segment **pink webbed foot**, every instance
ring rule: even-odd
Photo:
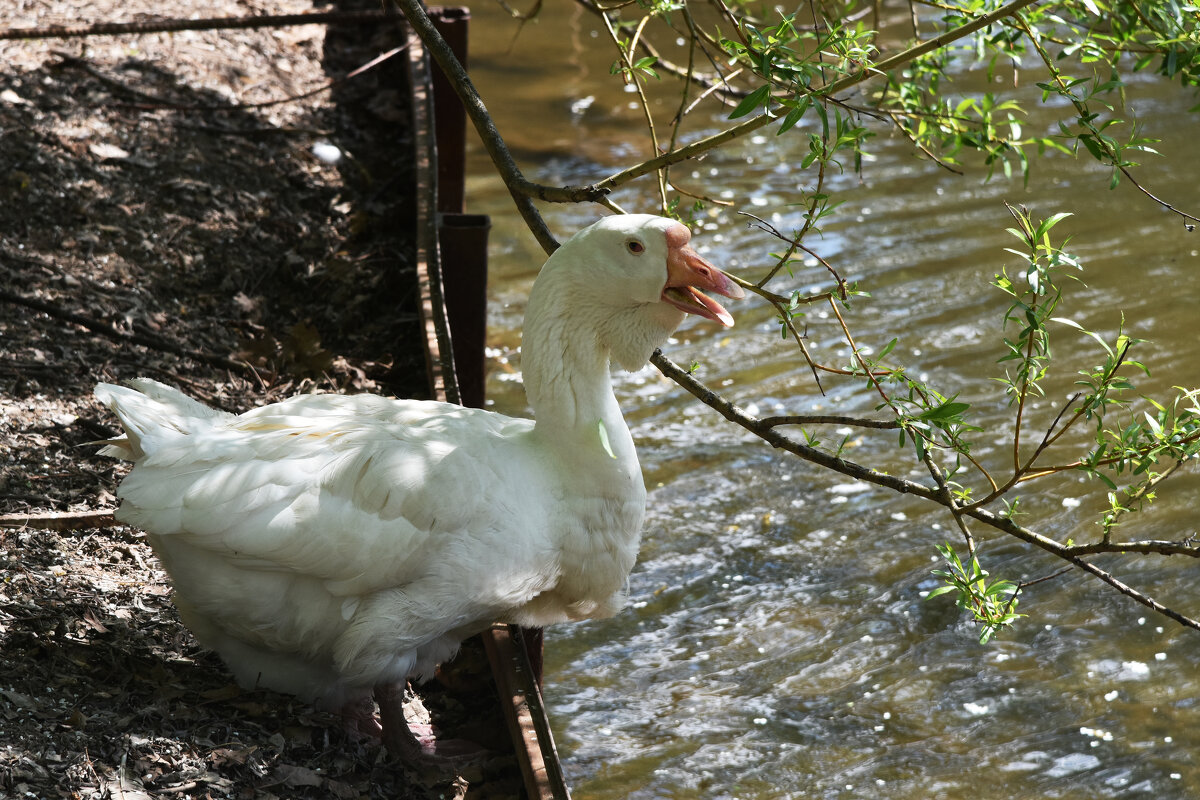
[[[375,712],[375,703],[369,696],[350,702],[343,706],[336,714],[342,718],[344,729],[351,740],[372,739],[378,740],[382,739],[383,731],[378,717]]]
[[[375,698],[379,706],[382,742],[389,752],[403,762],[412,766],[450,768],[463,766],[487,758],[488,751],[476,743],[465,740],[437,740],[432,725],[425,721],[408,719],[405,714],[405,684],[381,684],[375,688]],[[420,716],[427,720],[429,715],[416,697],[409,706],[414,706]]]

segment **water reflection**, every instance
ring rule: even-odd
[[[548,701],[576,796],[588,800],[670,798],[1188,798],[1200,796],[1200,687],[1195,676],[1200,639],[1078,574],[1033,587],[1022,602],[1035,616],[985,648],[947,602],[925,602],[934,543],[950,538],[949,519],[923,503],[852,483],[773,451],[726,423],[651,369],[618,378],[618,391],[638,442],[651,499],[642,557],[631,581],[631,605],[615,619],[555,628],[548,634]],[[1159,367],[1143,388],[1156,392],[1197,380],[1200,240],[1130,189],[1106,192],[1106,176],[1068,161],[1042,162],[1031,184],[955,177],[914,158],[903,140],[881,139],[862,177],[847,173],[837,179],[850,202],[813,244],[849,278],[864,281],[873,298],[859,302],[852,323],[859,341],[877,348],[898,335],[897,356],[948,394],[961,391],[985,419],[1004,419],[1009,411],[994,382],[1004,299],[986,283],[1009,260],[1004,200],[1078,215],[1064,225],[1087,266],[1087,286],[1073,290],[1069,314],[1085,326],[1114,332],[1121,308],[1138,335],[1156,341],[1142,356]],[[588,17],[548,6],[508,52],[507,23],[491,5],[475,8],[473,74],[504,132],[535,180],[568,183],[592,180],[646,150],[624,96],[607,82],[607,59],[583,60],[572,43],[591,39]],[[852,384],[829,381],[821,396],[804,364],[790,354],[768,309],[749,300],[732,309],[739,323],[731,332],[690,321],[669,348],[676,362],[699,361],[703,379],[764,412],[824,410],[869,413],[875,401]],[[523,300],[542,257],[478,152],[468,193],[472,211],[493,214],[493,347],[516,368]],[[676,174],[784,228],[798,226],[797,185],[809,178],[778,165],[793,140],[766,135]],[[1168,87],[1137,105],[1148,131],[1176,147],[1139,174],[1165,197],[1200,202],[1185,164],[1200,163],[1189,98]],[[769,266],[766,237],[724,212],[697,238],[714,260],[753,277]],[[1095,502],[1062,503],[1092,489],[1068,478],[1051,493],[1021,498],[1032,516],[1058,534],[1084,536],[1094,531]],[[1195,597],[1192,564],[1148,559],[1122,572],[1134,584],[1185,601]],[[1195,532],[1195,476],[1167,491],[1151,524],[1164,536]],[[1068,362],[1035,414],[1049,415],[1096,350],[1084,339],[1063,335],[1055,342],[1056,355]],[[912,467],[887,433],[856,435],[848,446],[855,458],[907,475]],[[1049,559],[1031,561],[1017,542],[989,542],[992,570],[1032,578],[1057,568]],[[816,310],[806,320],[813,349],[826,360],[846,357],[833,321]],[[520,412],[525,404],[514,374],[499,366],[488,388],[496,408]],[[548,208],[550,226],[564,235],[595,217],[594,208]],[[828,274],[814,264],[797,274],[797,286],[828,289]],[[632,210],[650,210],[654,200],[627,189],[617,200]],[[981,442],[980,458],[1002,465],[1004,440]]]

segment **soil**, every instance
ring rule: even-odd
[[[93,442],[115,435],[114,420],[91,396],[93,384],[145,375],[174,384],[205,402],[233,412],[304,391],[372,392],[418,397],[427,393],[413,263],[412,149],[402,55],[351,78],[346,75],[404,40],[390,24],[0,41],[0,516],[57,514],[59,530],[0,527],[0,798],[347,798],[518,797],[521,791],[508,755],[458,774],[412,774],[392,763],[375,741],[349,739],[336,720],[284,695],[240,690],[214,655],[199,648],[175,615],[167,583],[141,533],[121,526],[86,527],[89,513],[112,509],[125,464],[97,456]],[[178,0],[11,0],[0,5],[0,28],[178,17],[296,13],[314,10],[302,0],[210,0],[200,7]],[[480,726],[473,700],[439,695],[434,720]],[[378,3],[345,1],[319,9],[378,8]],[[478,740],[495,733],[468,730]]]

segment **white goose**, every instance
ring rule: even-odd
[[[179,615],[201,643],[217,652],[243,686],[273,688],[361,718],[373,692],[393,720],[407,678],[428,676],[467,637],[498,621],[530,626],[613,615],[624,604],[623,590],[638,549],[646,496],[634,445],[611,388],[610,359],[629,371],[641,368],[689,312],[732,326],[732,317],[701,289],[738,299],[743,291],[690,247],[687,227],[663,217],[634,215],[605,218],[574,235],[546,262],[532,289],[525,321],[522,360],[526,391],[537,422],[435,402],[388,399],[376,396],[303,395],[236,416],[209,408],[162,384],[142,378],[125,387],[100,383],[94,394],[119,417],[127,435],[100,451],[136,464],[120,486],[118,519],[143,529],[173,582]],[[383,732],[385,744],[410,761],[435,753],[406,730]]]

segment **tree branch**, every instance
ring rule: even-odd
[[[768,428],[784,425],[829,424],[878,429],[897,429],[902,426],[897,420],[878,420],[838,415],[781,415],[762,418],[757,421],[759,425]]]
[[[1067,552],[1077,556],[1106,553],[1131,553],[1156,554],[1168,556],[1182,555],[1200,559],[1200,547],[1193,536],[1185,540],[1177,541],[1145,540],[1125,542],[1100,542],[1084,545],[1075,545],[1065,548]]]
[[[600,202],[614,189],[637,178],[694,157],[765,126],[778,119],[769,112],[749,119],[739,124],[616,173],[596,183],[582,186],[553,187],[535,183],[524,177],[507,147],[466,71],[428,18],[419,0],[391,0],[401,11],[443,72],[448,76],[491,158],[527,224],[547,253],[557,248],[557,243],[529,199],[561,203]],[[1037,0],[1015,0],[991,13],[977,18],[966,24],[819,88],[812,93],[826,99],[872,77],[971,34],[1031,4]]]
[[[938,487],[932,487],[883,473],[809,446],[790,438],[735,405],[700,382],[657,349],[650,360],[658,369],[728,420],[737,424],[775,447],[792,453],[806,460],[852,478],[893,490],[901,494],[911,494],[947,507],[952,500]],[[1075,546],[1067,546],[1024,527],[1009,519],[980,508],[960,508],[960,513],[1041,549],[1092,575],[1133,600],[1187,627],[1200,631],[1200,622],[1173,610],[1121,581],[1106,571],[1085,560],[1080,556],[1105,552],[1122,552],[1121,547],[1133,548],[1131,552],[1162,552],[1162,549],[1138,549],[1149,543],[1132,543],[1116,546],[1111,551],[1102,545],[1089,545],[1083,550]],[[1177,545],[1172,553],[1193,554]]]
[[[995,11],[977,18],[960,27],[942,34],[877,63],[863,68],[812,91],[813,96],[825,99],[876,76],[973,33],[1017,12],[1038,0],[1014,0]],[[771,112],[765,112],[732,127],[612,175],[593,185],[597,189],[607,191],[659,169],[694,157],[734,139],[753,132],[777,120]]]
[[[1,29],[0,40],[29,40],[47,38],[84,38],[102,35],[138,35],[161,32],[249,29],[317,24],[326,25],[354,24],[359,25],[377,24],[388,15],[379,9],[358,11],[338,11],[275,15],[261,15],[191,19],[183,18],[148,19],[131,22],[110,22],[75,25],[52,25]]]
[[[435,61],[449,79],[490,156],[511,194],[520,214],[535,237],[548,254],[558,248],[558,243],[532,202],[532,197],[553,202],[573,202],[596,201],[604,197],[608,190],[591,187],[567,187],[557,189],[534,184],[523,176],[462,64],[428,17],[420,0],[391,0],[404,15]]]

